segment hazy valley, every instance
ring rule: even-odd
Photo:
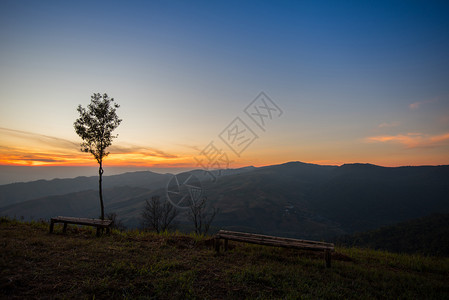
[[[314,239],[323,239],[375,229],[380,227],[437,213],[449,213],[449,166],[409,167],[388,168],[365,164],[350,164],[339,166],[324,166],[295,162],[258,168],[251,167],[224,171],[213,181],[207,172],[199,170],[191,172],[201,181],[204,195],[208,197],[210,205],[220,210],[213,224],[213,228],[240,230],[269,234]],[[97,176],[66,179],[42,180],[24,183],[17,183],[0,186],[0,215],[28,219],[46,219],[59,215],[79,217],[99,217],[98,203]],[[154,195],[165,197],[167,184],[173,175],[142,171],[104,177],[105,209],[107,213],[114,212],[128,228],[140,227],[141,215],[145,202]],[[181,230],[186,221],[182,213],[177,219]]]

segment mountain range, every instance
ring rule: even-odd
[[[220,211],[213,223],[215,228],[229,229],[311,239],[325,239],[374,229],[435,213],[449,213],[449,166],[391,167],[382,167],[369,164],[347,164],[340,166],[325,166],[296,162],[277,165],[224,170],[211,174],[201,170],[175,175],[180,178],[192,175],[200,182],[203,194],[208,197],[209,207],[216,207]],[[99,217],[98,178],[94,176],[17,183],[0,186],[0,215],[39,219],[46,219],[58,215],[85,217]],[[146,200],[155,194],[165,197],[168,184],[175,176],[171,174],[161,174],[145,171],[104,177],[105,212],[115,212],[127,227],[138,227],[141,223],[140,216]],[[178,219],[181,227],[187,221],[182,213]]]

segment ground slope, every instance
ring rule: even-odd
[[[425,255],[444,256],[449,257],[449,214],[433,214],[428,216],[403,222],[390,226],[383,227],[375,230],[340,237],[336,239],[337,243],[347,246],[365,247],[375,249],[385,250],[398,253],[419,253]]]
[[[296,299],[300,298],[327,299],[445,299],[449,293],[449,259],[393,254],[386,252],[339,248],[333,256],[332,268],[326,269],[321,254],[269,247],[231,243],[232,248],[228,253],[216,255],[207,239],[177,234],[158,235],[138,232],[118,233],[96,239],[93,231],[70,228],[66,234],[59,233],[61,228],[56,228],[56,234],[48,234],[48,224],[32,223],[22,223],[2,218],[0,224],[0,296],[9,299],[70,298],[119,299],[127,298],[152,299],[230,299],[255,298],[270,299],[281,298]]]

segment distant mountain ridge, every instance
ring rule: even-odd
[[[344,165],[334,170],[331,179],[314,191],[313,209],[319,211],[329,218],[345,225],[345,231],[352,232],[377,228],[380,224],[385,225],[392,224],[409,219],[421,217],[436,212],[449,212],[449,166],[434,166],[400,167],[391,168],[369,165],[351,164],[353,165]],[[340,201],[330,201],[331,197],[336,197]]]
[[[62,195],[81,191],[98,189],[98,176],[92,176],[88,177],[83,176],[79,177],[66,179],[40,180],[36,181],[0,185],[0,207],[25,201],[55,195]],[[118,175],[104,176],[103,184],[106,189],[118,186],[141,187],[150,189],[164,185],[173,175],[171,174],[161,174],[148,171],[140,171],[136,172],[129,172]]]
[[[49,219],[52,217],[60,215],[76,217],[98,218],[100,214],[99,209],[99,204],[98,191],[94,190],[87,190],[61,195],[54,195],[26,201],[0,208],[2,215],[5,214],[9,216],[18,218],[23,216],[27,219]],[[125,203],[130,199],[149,194],[150,190],[139,187],[122,187],[109,188],[104,190],[105,205],[107,205],[107,213],[112,212],[110,209]]]
[[[45,180],[41,180],[0,185],[0,208],[25,201],[50,196],[63,195],[71,193],[89,190],[98,190],[98,176],[81,176],[72,178]],[[105,189],[124,186],[131,187],[139,187],[149,189],[163,188],[174,175],[169,173],[161,174],[149,171],[138,171],[136,172],[127,172],[122,174],[116,175],[103,176],[103,185]],[[219,176],[226,176],[248,172],[256,168],[250,166],[241,168],[221,170]],[[211,177],[208,172],[201,170],[193,170],[189,172],[193,174],[203,181],[210,181]]]
[[[449,166],[403,167],[392,168],[365,164],[347,164],[340,166],[325,166],[296,162],[290,162],[283,164],[256,168],[252,167],[224,171],[213,181],[207,172],[200,170],[191,171],[202,181],[204,192],[211,204],[221,210],[213,224],[218,228],[223,228],[286,236],[315,239],[322,239],[374,229],[438,212],[449,214]],[[134,227],[139,226],[141,212],[146,200],[153,195],[165,196],[167,181],[174,175],[151,173],[126,173],[113,178],[106,178],[105,183],[109,182],[107,188],[117,194],[120,189],[127,187],[128,195],[122,194],[122,198],[113,195],[105,197],[105,208],[107,212],[116,212],[127,226]],[[26,202],[0,207],[0,215],[21,216],[28,205],[34,204],[33,216],[37,218],[48,215],[49,207],[62,207],[59,209],[68,215],[72,212],[63,208],[60,203],[72,203],[77,200],[74,194],[67,193],[54,196],[37,197]],[[93,177],[94,186],[91,191],[92,209],[98,208],[98,200],[96,194],[96,177]],[[34,182],[29,185],[39,191],[39,182]],[[0,185],[0,199],[8,199],[2,192]],[[74,210],[73,213],[83,214],[83,210]],[[87,206],[91,202],[79,201]],[[67,183],[75,184],[76,180]],[[181,216],[180,221],[185,222]]]

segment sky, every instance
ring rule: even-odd
[[[87,106],[93,93],[106,93],[120,105],[117,114],[123,119],[105,162],[106,167],[157,170],[178,170],[196,168],[259,166],[298,161],[321,164],[370,163],[384,166],[435,165],[449,164],[449,3],[445,1],[44,1],[2,0],[0,4],[0,166],[91,167],[97,165],[93,157],[80,151],[81,140],[74,131],[78,105]]]

